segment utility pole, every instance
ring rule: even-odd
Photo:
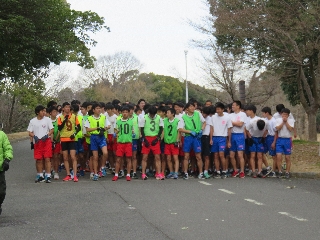
[[[189,98],[188,95],[188,87],[187,72],[187,58],[188,50],[183,51],[185,52],[185,56],[186,70],[186,102],[187,104],[189,100],[187,99]]]

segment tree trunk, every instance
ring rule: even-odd
[[[317,140],[317,132],[316,121],[316,117],[317,111],[316,110],[312,111],[312,110],[307,112],[308,120],[308,140],[311,141],[316,142]]]
[[[9,125],[8,130],[10,134],[12,132],[13,122],[13,118],[14,108],[16,100],[16,96],[14,95],[13,94],[12,103],[11,101],[11,106],[9,116]]]

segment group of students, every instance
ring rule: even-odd
[[[36,117],[31,119],[27,131],[29,132],[31,147],[34,151],[37,173],[35,182],[45,182],[50,183],[52,177],[58,181],[62,166],[66,171],[66,175],[62,180],[78,182],[80,176],[84,176],[86,171],[90,171],[90,178],[96,182],[110,171],[114,174],[112,181],[116,181],[124,176],[127,181],[138,179],[137,170],[141,171],[141,179],[146,180],[152,176],[159,180],[195,177],[201,179],[234,177],[245,178],[245,172],[254,178],[275,177],[282,177],[282,156],[285,155],[286,167],[285,177],[289,179],[291,165],[290,158],[292,146],[291,134],[295,131],[294,126],[295,121],[290,111],[281,104],[276,106],[277,112],[272,116],[270,107],[264,107],[261,111],[262,117],[256,116],[257,108],[253,105],[242,106],[240,100],[226,106],[219,102],[214,105],[208,100],[203,107],[196,100],[192,99],[186,104],[179,102],[164,102],[152,105],[147,103],[144,99],[140,99],[137,105],[128,102],[121,104],[119,100],[115,100],[110,103],[94,102],[85,102],[81,104],[76,99],[70,103],[64,102],[60,107],[55,101],[50,101],[45,109],[41,104],[35,108]],[[273,167],[269,166],[266,156],[267,152],[273,159]]]

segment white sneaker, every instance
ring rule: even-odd
[[[90,179],[93,179],[94,175],[94,173],[90,173]]]
[[[54,180],[59,180],[59,174],[58,173],[54,173]]]

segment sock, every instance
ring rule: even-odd
[[[199,174],[199,175],[203,175],[203,172],[202,172],[200,173]]]
[[[133,172],[133,174],[136,174],[136,172]]]
[[[39,173],[40,177],[44,177],[43,173]]]
[[[127,174],[127,177],[130,177],[130,174]]]
[[[206,170],[204,170],[204,174],[207,174],[209,172]]]
[[[45,176],[47,177],[51,177],[51,173],[46,173]]]
[[[42,173],[37,173],[38,176],[41,176]]]
[[[118,173],[116,173],[115,176],[118,177]]]
[[[220,174],[220,171],[217,171],[217,174]]]

